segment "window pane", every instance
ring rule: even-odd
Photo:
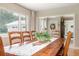
[[[1,9],[0,12],[0,33],[7,33],[9,31],[13,31],[11,30],[17,27],[17,24],[15,27],[15,21],[16,23],[18,19],[18,15],[17,17],[14,13],[6,11],[6,10]]]
[[[20,31],[26,31],[27,29],[27,24],[26,19],[27,21],[26,16],[20,16]]]
[[[28,17],[17,13],[8,11],[6,10],[0,9],[0,34],[9,32],[18,31],[25,31],[29,29],[29,22],[27,18]]]
[[[47,28],[47,18],[39,18],[38,23],[38,28],[39,32],[44,32]]]

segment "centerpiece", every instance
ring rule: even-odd
[[[38,41],[37,43],[36,41],[36,45],[38,45],[48,42],[52,41],[51,40],[50,41],[51,37],[48,33],[49,32],[40,32],[42,33],[36,32],[35,36]]]

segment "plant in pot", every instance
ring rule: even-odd
[[[45,43],[51,41],[50,38],[51,40],[51,36],[47,33],[49,32],[44,32],[40,33],[36,32],[35,36],[36,38],[39,42],[39,43],[43,44],[41,43]]]

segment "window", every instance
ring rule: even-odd
[[[3,9],[0,9],[0,34],[1,34],[13,31],[24,31],[28,29],[29,25],[27,24],[29,24],[27,20],[30,20],[26,18],[28,18],[28,16],[23,15],[13,12],[8,11]]]
[[[46,28],[47,30],[47,18],[45,18],[39,17],[38,22],[37,26],[38,24],[38,31],[40,32],[44,32],[45,30]]]

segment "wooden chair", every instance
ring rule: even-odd
[[[2,38],[0,36],[0,56],[5,56],[4,50],[3,41],[2,43]]]
[[[67,37],[65,45],[63,43],[63,46],[62,46],[57,54],[57,56],[67,56],[68,52],[69,46],[71,40],[72,34],[73,33],[69,31],[67,35]]]
[[[36,40],[35,35],[35,31],[31,31],[32,40]]]
[[[22,36],[23,42],[28,41],[32,39],[31,36],[31,32],[29,31],[24,31],[23,33],[22,31]]]
[[[67,56],[68,52],[69,46],[71,40],[72,34],[73,33],[69,31],[67,37],[66,42],[64,47],[64,51],[63,55],[66,56]]]
[[[0,56],[15,56],[17,55],[6,53],[5,53],[3,44],[2,39],[0,36]]]
[[[10,45],[14,44],[19,43],[22,44],[23,40],[22,42],[22,33],[20,32],[9,32],[8,35],[9,35],[10,47],[12,46]],[[20,41],[18,42],[17,41],[18,39]],[[13,42],[15,39],[15,42],[13,43]]]

